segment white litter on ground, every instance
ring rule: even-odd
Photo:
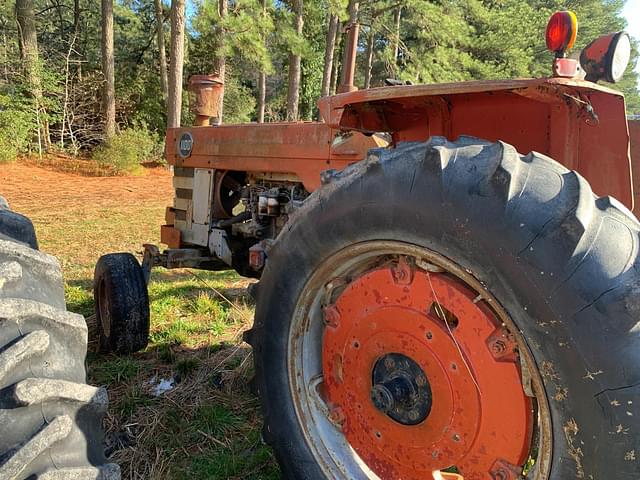
[[[157,397],[175,388],[176,383],[173,377],[166,379],[161,379],[157,382],[157,377],[154,376],[149,382],[150,385],[155,385],[152,391],[152,394]]]

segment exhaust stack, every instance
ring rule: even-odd
[[[347,28],[347,40],[345,48],[343,63],[341,83],[337,89],[337,93],[344,93],[358,90],[354,83],[357,49],[359,34],[359,23],[355,20]]]
[[[193,126],[209,126],[211,118],[215,118],[219,117],[221,99],[223,98],[224,87],[224,83],[218,76],[206,75],[195,75],[189,78],[188,89],[191,94],[190,110],[195,114]]]

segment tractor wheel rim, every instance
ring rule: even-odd
[[[289,339],[289,377],[297,414],[310,447],[327,478],[401,478],[408,479],[441,478],[439,471],[454,466],[466,479],[495,478],[518,479],[533,450],[538,451],[534,467],[528,470],[527,479],[548,479],[551,447],[551,424],[541,379],[523,338],[495,299],[467,271],[432,251],[400,242],[374,241],[350,246],[323,263],[303,289],[297,304]],[[522,378],[530,379],[529,392],[525,395]]]

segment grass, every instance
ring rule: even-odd
[[[230,272],[198,272],[198,278],[188,271],[158,272],[153,273],[149,290],[151,305],[151,326],[150,343],[145,352],[122,358],[92,355],[89,361],[91,381],[108,387],[111,399],[111,413],[108,419],[109,431],[116,433],[127,432],[128,439],[121,448],[114,448],[114,458],[123,468],[125,478],[216,479],[278,479],[280,474],[271,452],[260,440],[261,420],[258,401],[249,391],[248,382],[252,375],[252,362],[250,350],[240,342],[241,331],[249,325],[253,312],[244,294],[245,290],[236,286],[246,282]],[[70,305],[88,314],[92,306],[86,298],[91,293],[79,284],[66,287]],[[153,391],[160,379],[173,379],[175,388],[157,397]],[[210,285],[235,302],[233,307],[213,293]]]
[[[258,401],[249,391],[248,382],[252,375],[251,350],[241,342],[241,333],[252,322],[253,308],[246,295],[247,281],[232,272],[197,272],[197,277],[189,270],[164,271],[159,269],[153,272],[149,288],[151,312],[151,331],[149,347],[145,351],[123,357],[90,353],[88,357],[89,383],[107,387],[110,398],[110,409],[106,419],[108,453],[121,465],[124,479],[222,479],[267,480],[280,478],[279,470],[270,450],[260,440],[261,419]],[[25,189],[25,199],[15,197],[8,199],[21,206],[20,210],[31,217],[37,229],[41,249],[59,257],[65,273],[68,310],[87,316],[94,314],[92,287],[93,270],[99,255],[119,251],[140,252],[142,243],[157,242],[165,208],[170,202],[165,190],[151,199],[147,188],[143,201],[125,203],[97,191],[96,196],[102,195],[100,202],[78,201],[73,192],[60,196],[55,205],[42,205],[29,199]],[[162,379],[175,382],[172,389],[157,397],[154,391]],[[211,287],[221,292],[232,302],[233,306],[218,296]],[[139,180],[126,179],[130,184]]]

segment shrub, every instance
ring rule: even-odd
[[[0,92],[0,163],[5,163],[15,160],[18,154],[27,152],[29,147],[30,141],[34,133],[34,121],[33,116],[28,109],[28,105],[19,102],[18,95],[10,96]]]
[[[141,170],[141,164],[149,162],[161,162],[162,146],[157,135],[148,131],[144,128],[129,128],[118,133],[105,144],[95,149],[93,153],[93,158],[101,165],[111,167],[116,174],[139,174]]]

